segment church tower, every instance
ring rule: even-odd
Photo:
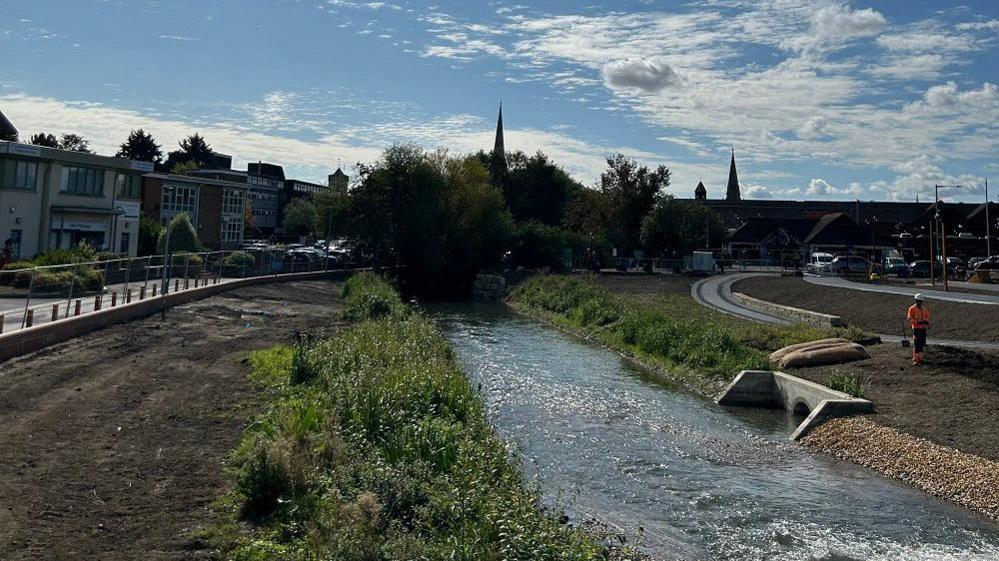
[[[707,199],[707,193],[705,185],[700,180],[695,189],[694,198],[698,201],[703,201]]]
[[[500,103],[494,147],[493,151],[491,155],[490,167],[493,172],[505,173],[507,169],[507,164],[505,148],[503,116],[502,103]]]
[[[728,182],[726,196],[726,201],[741,201],[741,196],[740,187],[734,155],[734,148],[732,152],[729,177]]]

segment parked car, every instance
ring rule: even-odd
[[[903,259],[896,257],[889,257],[884,260],[883,266],[886,274],[892,274],[901,277],[905,277],[909,276],[909,266]]]
[[[973,269],[973,270],[978,271],[990,271],[999,270],[999,256],[992,256],[994,257],[984,259],[977,263]]]
[[[848,274],[867,274],[871,269],[871,262],[866,258],[858,256],[838,256],[833,259],[829,267],[831,272],[841,275]]]
[[[948,274],[952,276],[958,276],[956,277],[964,276],[966,272],[965,266],[963,260],[957,257],[947,257],[947,266]]]
[[[910,275],[914,277],[925,278],[931,277],[930,260],[919,260],[913,262],[909,265]],[[941,277],[943,272],[943,267],[941,262],[937,261],[934,268],[934,276]],[[950,273],[954,273],[951,269]]]
[[[806,270],[811,273],[818,274],[825,272],[829,272],[829,267],[835,256],[829,253],[817,252],[811,254],[808,262],[806,265]]]

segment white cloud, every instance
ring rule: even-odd
[[[637,89],[646,92],[656,92],[671,87],[678,87],[683,85],[683,79],[677,74],[664,57],[656,57],[629,59],[616,61],[606,64],[603,69],[604,79],[608,87],[615,88]]]
[[[959,24],[955,27],[959,30],[986,30],[999,31],[999,20],[993,19],[993,20],[978,22],[968,22]]]
[[[811,19],[811,27],[809,32],[790,38],[783,43],[785,47],[795,50],[804,50],[836,45],[842,45],[858,39],[876,36],[886,27],[887,21],[881,13],[869,8],[858,10],[853,10],[848,6],[836,4],[823,7],[814,12]]]

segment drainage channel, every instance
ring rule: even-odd
[[[537,480],[550,501],[562,500],[569,515],[577,521],[591,515],[622,528],[656,559],[786,560],[999,560],[999,524],[935,499],[854,465],[809,452],[787,438],[802,419],[785,412],[722,407],[667,386],[651,375],[634,368],[612,352],[589,345],[512,314],[499,305],[458,305],[433,307],[468,374],[482,388],[493,424],[518,452],[529,475]]]

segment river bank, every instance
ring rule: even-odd
[[[877,438],[827,438],[843,422],[834,420],[822,438],[806,439],[805,444],[873,469],[878,472],[995,517],[994,495],[972,478],[987,472],[999,453],[999,447],[993,437],[999,420],[993,404],[999,396],[998,377],[979,367],[991,364],[989,357],[963,351],[936,351],[923,369],[912,369],[904,350],[887,344],[871,347],[872,359],[851,364],[793,370],[788,372],[826,385],[836,375],[861,375],[867,396],[879,406],[879,413],[871,416],[865,425],[848,424],[839,434],[861,435],[866,427],[889,430],[896,436],[881,443]],[[532,280],[517,288],[508,300],[513,309],[623,353],[705,397],[714,397],[718,387],[741,369],[769,368],[757,355],[800,340],[817,339],[831,334],[800,327],[786,328],[758,324],[720,314],[697,305],[689,296],[689,279],[660,276],[607,276],[601,277]],[[720,350],[740,344],[743,348],[736,360],[714,361],[715,369],[698,368],[697,363],[627,338],[622,317],[652,317],[653,321],[642,328],[653,334],[662,332],[671,339],[669,346],[696,352],[714,352],[685,342],[685,332],[716,331],[721,335],[713,340]],[[963,477],[945,476],[946,470],[934,467],[943,450],[954,461],[944,465],[967,470]],[[890,453],[890,443],[915,443],[924,441],[935,446],[914,446],[907,454]],[[600,315],[586,309],[615,310]],[[879,460],[886,457],[896,458],[892,464]],[[968,362],[969,354],[981,359]],[[675,326],[699,326],[688,330]]]
[[[368,273],[350,278],[343,289],[344,317],[354,323],[331,336],[311,338],[293,347],[281,346],[253,354],[253,378],[269,394],[269,411],[255,422],[234,454],[233,491],[222,500],[222,521],[204,537],[221,551],[223,558],[235,560],[390,559],[499,559],[635,560],[644,558],[618,542],[612,546],[609,535],[567,523],[557,502],[543,502],[540,494],[524,476],[520,460],[493,431],[482,398],[457,363],[451,347],[433,322],[404,304],[389,283]]]

